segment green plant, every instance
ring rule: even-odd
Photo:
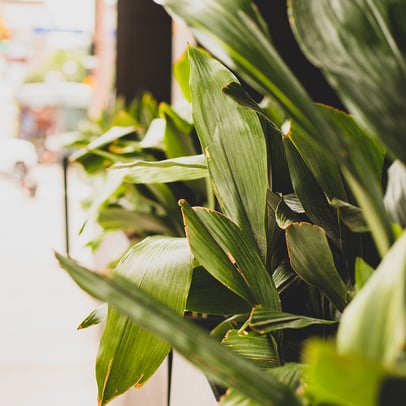
[[[126,107],[123,100],[118,99],[96,119],[90,119],[74,134],[66,145],[71,151],[70,160],[85,171],[87,182],[95,184],[91,197],[82,203],[88,207],[88,218],[83,226],[94,221],[101,227],[101,234],[88,243],[95,250],[109,231],[122,230],[132,242],[139,241],[148,235],[163,234],[173,236],[183,236],[182,220],[176,201],[186,195],[196,203],[205,202],[208,197],[205,181],[194,179],[206,176],[206,168],[199,163],[203,157],[197,155],[199,148],[193,126],[189,121],[188,112],[165,103],[158,104],[150,93],[144,93]],[[183,169],[187,163],[196,165],[186,176]],[[178,162],[177,157],[189,154],[186,163]],[[171,184],[164,184],[169,175]],[[176,174],[181,171],[182,177]]]
[[[84,290],[110,304],[98,363],[99,401],[102,405],[135,383],[142,384],[154,371],[172,346],[205,372],[209,378],[228,389],[220,401],[221,405],[292,405],[311,404],[370,405],[403,404],[405,396],[406,287],[405,180],[405,88],[406,84],[405,34],[406,3],[399,0],[359,0],[345,3],[331,0],[289,0],[290,19],[298,41],[309,58],[322,69],[352,115],[312,102],[274,49],[265,23],[250,0],[199,1],[167,0],[160,1],[172,16],[180,17],[190,26],[199,42],[265,97],[260,104],[255,103],[228,68],[204,51],[191,47],[188,51],[190,94],[194,121],[217,202],[217,209],[193,206],[184,199],[179,201],[187,237],[150,237],[130,249],[110,275],[100,275],[84,268],[71,259],[58,256],[61,264]],[[223,317],[210,335],[181,317],[186,309]],[[144,348],[153,333],[154,348]]]

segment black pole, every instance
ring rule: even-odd
[[[65,246],[66,254],[68,257],[70,252],[69,235],[69,218],[68,195],[68,171],[69,161],[68,154],[64,154],[62,159],[63,175],[64,202],[64,212],[65,234]]]

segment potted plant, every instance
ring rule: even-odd
[[[405,244],[405,113],[404,93],[406,69],[404,20],[406,9],[403,1],[363,0],[343,3],[330,0],[289,0],[289,15],[296,37],[309,59],[320,67],[351,114],[313,103],[275,50],[265,24],[251,0],[200,1],[168,0],[160,1],[172,16],[184,19],[207,52],[191,46],[188,51],[189,73],[182,78],[190,83],[193,120],[205,159],[204,164],[216,197],[216,207],[198,207],[181,198],[179,203],[185,228],[185,237],[156,236],[148,238],[130,248],[110,275],[103,275],[87,270],[73,260],[57,255],[61,264],[84,290],[110,304],[96,368],[101,405],[134,385],[140,385],[150,377],[172,347],[204,371],[209,378],[226,390],[220,404],[279,405],[326,404],[358,405],[403,404],[405,396],[405,283],[406,269]],[[186,309],[222,317],[210,334],[182,317]],[[248,95],[231,69],[265,97],[259,104]],[[196,168],[177,158],[177,167],[184,165],[186,174]]]

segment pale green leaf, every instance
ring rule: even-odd
[[[374,406],[379,405],[379,396],[380,386],[385,376],[386,372],[382,366],[359,357],[348,355],[339,354],[332,344],[315,341],[311,341],[306,347],[304,353],[304,362],[309,365],[306,374],[307,390],[317,402],[316,404],[331,404],[343,406]]]
[[[79,160],[83,158],[90,153],[94,153],[95,151],[99,150],[114,141],[115,141],[124,136],[133,133],[136,127],[132,126],[121,127],[115,126],[110,129],[105,133],[93,141],[84,148],[78,151],[71,155],[71,160]]]
[[[402,228],[406,227],[406,166],[399,161],[395,161],[388,170],[388,183],[384,199],[385,205],[392,219],[398,223]]]
[[[342,316],[337,338],[338,349],[340,353],[359,356],[384,365],[393,368],[405,357],[406,330],[406,232],[404,232],[385,256],[381,263],[365,285],[348,306]]]
[[[142,161],[138,160],[130,163],[118,163],[112,166],[111,169],[119,171],[123,181],[131,183],[166,183],[199,179],[207,177],[208,175],[206,160],[204,155],[193,155],[159,161]]]
[[[159,366],[170,350],[168,344],[136,324],[123,314],[113,308],[109,308],[106,324],[101,340],[96,363],[96,372],[99,394],[99,401],[103,404],[135,385],[141,385],[149,379]],[[130,248],[120,261],[113,274],[127,279],[144,291],[149,293],[160,302],[170,307],[179,314],[183,314],[191,280],[193,258],[185,239],[166,237],[150,237]]]
[[[362,258],[358,257],[355,262],[355,283],[357,291],[359,292],[364,286],[375,271],[370,265],[365,262]]]

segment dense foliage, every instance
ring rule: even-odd
[[[405,163],[406,105],[404,101],[406,82],[406,3],[402,0],[358,0],[350,2],[327,0],[289,0],[290,20],[299,44],[312,62],[319,66],[351,114],[313,102],[276,52],[265,23],[250,0],[165,0],[160,1],[171,15],[184,20],[205,50],[189,46],[187,58],[178,67],[180,81],[193,110],[193,125],[201,145],[195,150],[179,150],[175,155],[134,162],[116,158],[110,172],[121,171],[121,181],[146,185],[209,179],[216,201],[207,192],[198,204],[186,195],[179,200],[186,235],[152,235],[130,247],[111,274],[101,275],[85,269],[71,259],[58,256],[61,264],[82,288],[110,305],[96,366],[100,404],[104,404],[132,386],[142,384],[153,374],[172,346],[205,372],[209,378],[227,390],[219,403],[223,405],[295,405],[316,404],[354,405],[403,404],[405,399],[406,287],[406,190]],[[182,317],[185,311],[220,317],[220,322],[210,334]],[[259,104],[250,97],[238,77],[264,96]],[[171,128],[172,118],[168,115],[162,117],[165,129]]]

